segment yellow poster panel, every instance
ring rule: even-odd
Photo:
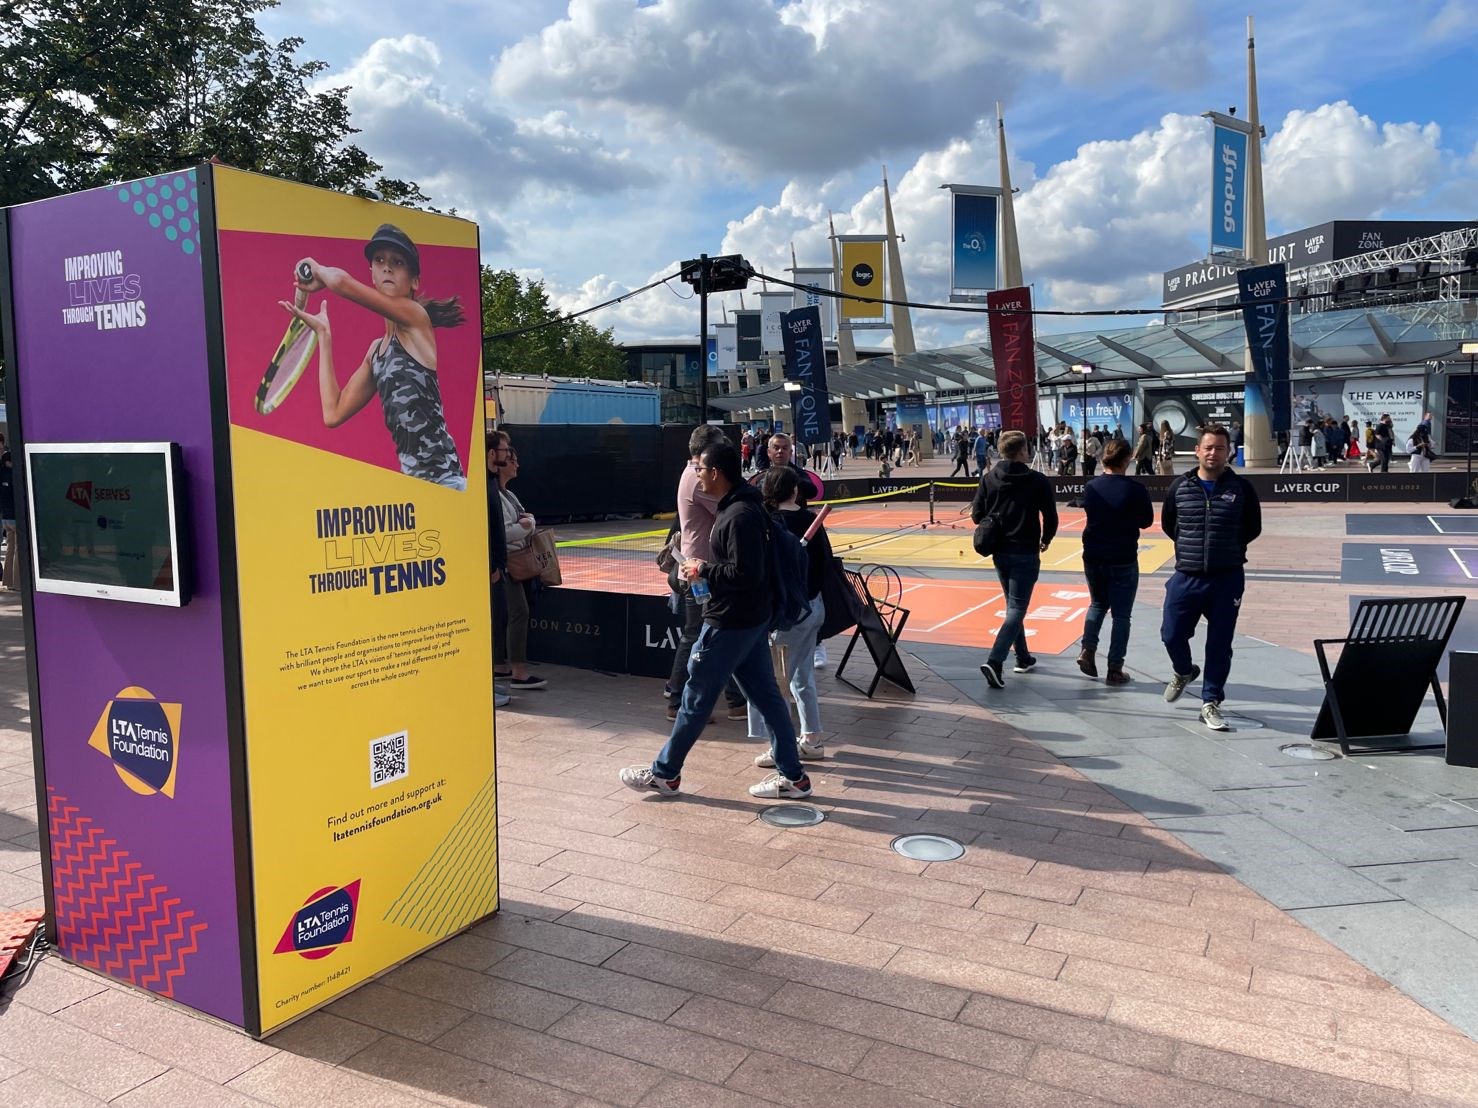
[[[845,296],[884,297],[884,243],[880,241],[842,241],[841,246],[841,291]],[[884,318],[885,305],[843,298],[841,302],[841,315],[844,320],[864,320],[875,321]]]
[[[498,906],[486,485],[476,229],[472,224],[238,173],[216,172],[216,188],[233,485],[261,1031],[266,1032],[469,925]]]

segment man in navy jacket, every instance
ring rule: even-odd
[[[1161,634],[1174,669],[1164,694],[1165,701],[1173,703],[1202,671],[1192,663],[1190,640],[1203,615],[1207,625],[1201,719],[1211,730],[1229,730],[1219,710],[1231,665],[1233,638],[1245,585],[1244,574],[1247,546],[1262,533],[1260,501],[1252,485],[1229,467],[1230,435],[1224,426],[1203,427],[1196,449],[1198,469],[1176,477],[1168,489],[1162,510],[1162,529],[1175,542],[1175,571],[1167,583]]]

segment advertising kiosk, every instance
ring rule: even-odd
[[[40,834],[50,942],[63,957],[261,1036],[489,915],[499,904],[477,226],[207,164],[192,169],[6,209],[0,222],[0,283],[19,526]]]

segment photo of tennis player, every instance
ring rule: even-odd
[[[379,226],[364,248],[370,283],[363,283],[343,268],[322,265],[309,256],[295,266],[295,293],[327,292],[384,317],[385,332],[373,340],[347,381],[341,385],[336,372],[329,309],[330,298],[325,296],[314,313],[290,300],[278,301],[283,309],[312,330],[317,339],[319,391],[324,426],[335,429],[351,419],[377,396],[403,473],[445,487],[466,491],[466,476],[446,423],[438,374],[436,329],[460,327],[466,320],[459,295],[437,300],[421,296],[421,257],[415,244],[402,229],[387,223]]]

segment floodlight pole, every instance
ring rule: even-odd
[[[1088,429],[1087,409],[1088,405],[1088,386],[1089,376],[1093,370],[1093,365],[1081,362],[1070,367],[1070,371],[1081,375],[1083,382],[1083,393],[1081,411],[1083,434],[1085,440]],[[1072,497],[1066,504],[1070,507],[1083,507],[1086,501],[1086,492],[1082,495]],[[1078,449],[1083,461],[1086,465],[1086,454],[1080,445]]]

